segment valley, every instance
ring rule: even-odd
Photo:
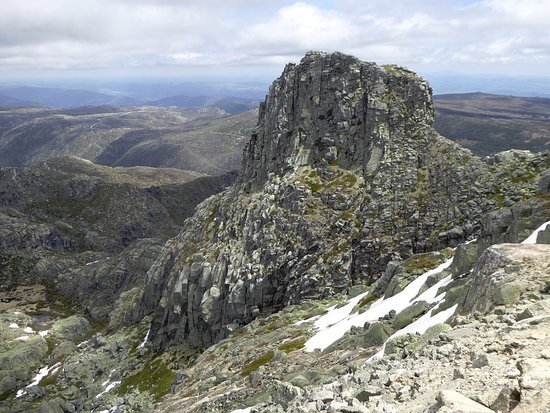
[[[231,114],[221,108],[95,107],[65,109],[21,108],[0,111],[0,412],[85,412],[108,413],[139,412],[294,413],[320,412],[350,413],[549,412],[550,399],[550,317],[550,154],[544,129],[548,119],[547,101],[474,94],[433,97],[429,83],[411,71],[396,65],[376,65],[342,53],[308,52],[298,64],[287,64],[258,109]],[[499,131],[499,121],[508,132],[521,129],[514,138]]]
[[[108,166],[141,166],[179,168],[211,175],[219,175],[239,168],[243,146],[256,121],[257,109],[230,115],[220,109],[197,108],[193,109],[100,106],[61,110],[34,108],[16,109],[0,111],[0,166],[27,166],[59,156],[74,156]]]
[[[435,95],[434,100],[436,107],[436,128],[444,136],[457,142],[481,156],[486,156],[498,152],[514,148],[538,152],[550,149],[550,119],[549,115],[550,105],[550,99],[495,95],[479,93],[467,93],[463,94]]]

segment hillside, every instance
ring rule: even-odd
[[[0,279],[11,282],[0,291],[0,408],[15,412],[78,412],[341,413],[547,412],[550,405],[549,296],[550,188],[550,152],[505,151],[492,156],[489,163],[438,133],[434,127],[434,106],[430,84],[410,70],[394,65],[381,66],[340,53],[308,52],[298,64],[288,64],[260,106],[257,124],[246,143],[238,176],[200,177],[180,186],[173,181],[194,176],[188,171],[111,168],[72,158],[53,159],[29,168],[3,168],[0,177],[5,232],[0,244],[12,260]]]
[[[55,157],[68,155],[75,156],[108,166],[145,166],[179,168],[213,175],[222,174],[239,167],[245,138],[256,123],[257,112],[253,110],[230,116],[218,109],[187,109],[143,107],[139,108],[118,108],[111,106],[91,107],[60,110],[29,108],[0,111],[0,166],[26,166]]]
[[[0,168],[0,262],[0,288],[5,291],[20,285],[41,284],[50,285],[56,290],[62,289],[74,299],[76,294],[85,294],[82,288],[72,291],[56,279],[69,270],[75,280],[85,263],[107,257],[116,262],[138,243],[152,243],[157,251],[163,241],[176,234],[186,218],[191,215],[199,202],[220,190],[232,182],[233,177],[207,177],[197,173],[173,169],[136,167],[130,168],[98,166],[77,158],[66,157],[53,159],[27,168]],[[99,291],[102,282],[100,277],[97,282]],[[100,314],[90,309],[91,314]]]
[[[438,95],[433,98],[436,109],[435,125],[437,130],[443,135],[457,142],[481,156],[490,155],[500,151],[512,149],[532,150],[534,153],[550,149],[550,99],[495,95],[479,93]]]

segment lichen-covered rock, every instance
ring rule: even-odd
[[[87,319],[81,316],[77,315],[73,315],[65,319],[62,319],[54,323],[50,331],[51,335],[61,340],[66,340],[73,341],[86,335],[91,332],[91,326]]]
[[[460,302],[458,312],[471,312],[478,311],[485,312],[497,305],[511,305],[516,303],[524,291],[540,291],[545,289],[550,267],[550,245],[499,244],[488,248],[482,255],[473,271],[473,277],[467,292]],[[520,267],[522,276],[519,280],[516,275]]]
[[[462,244],[458,246],[453,257],[453,261],[450,268],[451,273],[456,277],[464,274],[470,271],[474,266],[477,260],[478,256],[478,245],[469,243],[471,244]]]
[[[418,301],[413,304],[402,311],[394,318],[392,326],[395,331],[399,330],[404,327],[408,325],[418,318],[424,314],[429,310],[431,306],[427,302],[423,301]]]
[[[236,184],[226,191],[203,202],[178,237],[167,243],[161,257],[149,271],[142,299],[140,316],[153,314],[150,344],[158,348],[185,341],[196,347],[207,346],[225,337],[236,326],[244,324],[261,314],[268,314],[305,299],[325,298],[349,290],[354,283],[370,284],[378,278],[388,262],[405,259],[413,253],[456,245],[479,233],[481,213],[494,209],[492,169],[468,151],[439,136],[433,128],[434,109],[429,85],[414,73],[396,66],[380,66],[338,53],[310,52],[297,65],[289,64],[275,82],[260,109],[258,125],[245,149],[242,167]],[[517,193],[520,198],[536,188],[529,182],[529,190]]]
[[[550,168],[542,173],[538,183],[537,193],[541,195],[548,194],[550,194]]]
[[[120,296],[116,302],[114,308],[109,317],[109,323],[108,327],[110,331],[116,330],[116,329],[121,327],[135,317],[135,313],[138,309],[142,294],[142,288],[138,287],[135,287],[120,294]]]

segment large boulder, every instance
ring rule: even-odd
[[[549,278],[550,258],[550,245],[528,244],[499,244],[490,247],[483,253],[473,271],[472,281],[465,295],[460,302],[458,311],[469,313],[476,311],[486,312],[495,306],[502,305],[507,306],[515,304],[526,291],[540,291],[545,289]]]
[[[77,339],[82,338],[90,333],[92,329],[90,324],[86,318],[78,315],[74,315],[64,319],[62,319],[54,323],[50,331],[50,334],[60,340],[64,341],[68,340],[73,341]]]

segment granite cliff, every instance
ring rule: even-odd
[[[258,123],[246,148],[239,177],[232,187],[217,193],[232,177],[202,177],[182,185],[186,171],[106,168],[72,158],[49,161],[31,168],[0,169],[0,220],[15,231],[0,231],[0,259],[10,264],[0,268],[1,281],[17,288],[0,294],[0,412],[170,412],[295,413],[329,411],[342,413],[451,412],[548,412],[550,376],[549,369],[549,246],[550,236],[550,154],[510,150],[482,160],[433,130],[434,113],[429,84],[408,70],[394,66],[379,66],[337,53],[310,52],[298,65],[288,65],[260,107]],[[64,294],[79,301],[82,307],[49,308]],[[48,281],[59,295],[49,298],[43,285],[20,285]],[[13,237],[18,228],[25,230],[22,237]],[[161,245],[181,228],[180,234]]]
[[[167,244],[160,258],[148,273],[140,307],[140,316],[153,315],[150,343],[158,349],[183,341],[200,348],[215,343],[245,323],[306,299],[320,299],[348,291],[353,284],[375,282],[390,261],[449,246],[453,247],[479,233],[482,214],[502,205],[505,197],[518,201],[531,194],[528,181],[547,164],[547,157],[522,158],[525,168],[516,169],[517,157],[510,156],[490,166],[456,144],[438,135],[433,126],[434,109],[429,85],[414,73],[395,66],[380,66],[338,53],[309,52],[298,65],[289,64],[271,87],[265,101],[261,104],[258,123],[245,149],[243,162],[237,183],[226,191],[203,202],[178,236]]]

